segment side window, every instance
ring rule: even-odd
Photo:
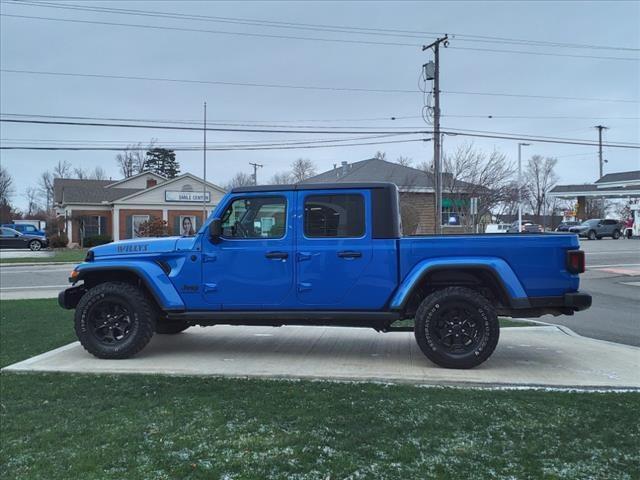
[[[284,237],[286,222],[286,199],[282,197],[250,197],[234,199],[222,215],[222,236],[226,238],[240,239],[249,238],[275,239]]]
[[[336,195],[310,195],[306,197],[304,205],[304,235],[311,238],[346,238],[361,237],[365,232],[364,198],[357,194],[340,194]]]
[[[6,237],[11,236],[10,234],[10,230],[4,228],[0,228],[0,236]]]

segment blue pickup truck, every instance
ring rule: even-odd
[[[585,258],[575,234],[454,235],[401,237],[398,188],[390,183],[353,183],[242,187],[229,191],[196,236],[136,239],[91,248],[85,261],[74,269],[69,280],[75,285],[59,294],[60,306],[75,310],[75,331],[85,349],[99,358],[127,358],[139,352],[155,333],[176,334],[191,326],[225,324],[282,326],[291,324],[367,327],[383,332],[412,329],[423,353],[433,362],[447,368],[471,368],[485,361],[493,353],[499,338],[498,316],[535,317],[546,314],[571,314],[591,306],[591,296],[578,292],[579,274],[585,270]],[[415,327],[393,326],[402,319],[415,319]]]

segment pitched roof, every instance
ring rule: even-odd
[[[143,189],[117,188],[104,188],[114,182],[110,180],[67,179],[65,178],[56,178],[54,181],[54,199],[55,203],[89,203],[98,204],[104,201],[110,201],[130,195]]]
[[[433,175],[424,171],[379,159],[373,158],[337,166],[333,169],[309,178],[301,183],[368,182],[390,182],[395,184],[399,187],[412,188],[434,188]]]
[[[640,182],[640,169],[635,171],[631,171],[610,173],[605,175],[599,179],[594,183],[598,184],[616,182],[623,182],[636,181]]]

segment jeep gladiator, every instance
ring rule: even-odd
[[[575,234],[544,234],[450,235],[401,237],[398,187],[389,183],[356,183],[242,187],[230,190],[194,237],[135,238],[92,248],[70,276],[73,286],[59,293],[60,306],[75,310],[75,330],[83,348],[99,358],[128,358],[140,351],[155,334],[175,334],[195,325],[316,325],[369,327],[381,332],[413,330],[421,351],[433,362],[447,368],[471,368],[485,361],[495,349],[499,336],[498,315],[522,318],[575,313],[591,306],[591,296],[578,292],[579,274],[585,270],[585,259]],[[393,326],[402,319],[415,319],[413,327]]]

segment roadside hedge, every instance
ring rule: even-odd
[[[88,248],[109,243],[113,241],[111,237],[107,235],[96,235],[94,236],[86,237],[83,242],[83,246]]]

